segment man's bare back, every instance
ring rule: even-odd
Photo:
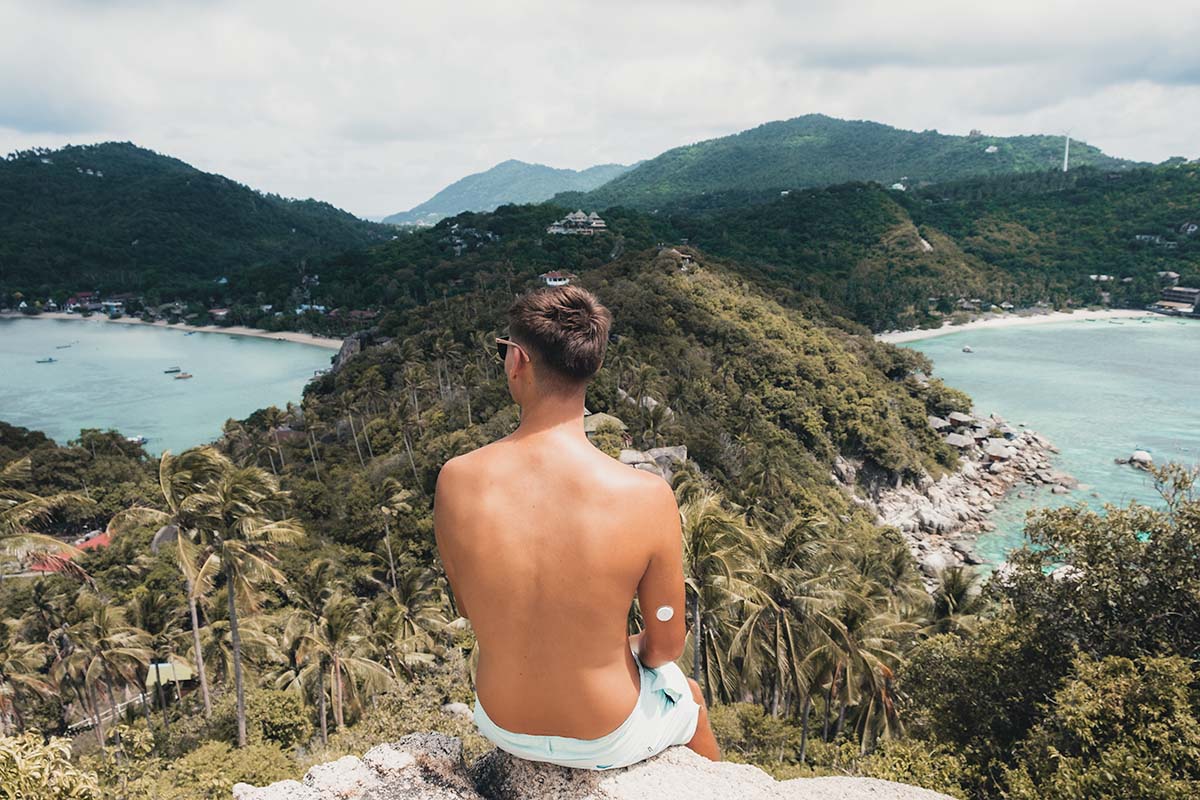
[[[435,514],[439,547],[461,612],[470,618],[479,644],[477,692],[481,704],[495,723],[512,732],[594,739],[615,730],[636,706],[639,689],[638,667],[630,652],[627,633],[628,611],[641,583],[642,608],[672,607],[676,616],[654,633],[662,655],[641,651],[642,662],[652,667],[677,657],[685,636],[679,514],[671,488],[657,475],[632,469],[599,451],[583,436],[581,420],[577,431],[551,429],[529,435],[516,434],[448,462],[439,477]]]

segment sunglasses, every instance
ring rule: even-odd
[[[507,352],[509,346],[513,347],[525,354],[528,359],[528,355],[520,345],[510,340],[499,337],[495,339],[497,346],[497,352],[499,357],[503,362],[506,358]]]

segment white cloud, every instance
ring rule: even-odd
[[[961,134],[975,126],[999,134],[1070,131],[1116,155],[1146,160],[1200,153],[1200,21],[1189,2],[1012,2],[991,4],[850,2],[532,2],[431,4],[197,0],[169,3],[0,0],[0,149],[111,139],[132,140],[269,192],[324,199],[361,214],[382,214],[410,207],[460,176],[511,157],[569,167],[646,158],[673,146],[812,111]]]

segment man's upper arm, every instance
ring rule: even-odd
[[[462,598],[456,589],[457,574],[455,560],[458,544],[456,538],[460,530],[458,516],[461,506],[461,495],[464,485],[464,465],[457,457],[445,463],[439,473],[435,491],[434,506],[434,530],[438,549],[460,616],[470,618]]]
[[[657,484],[651,490],[648,536],[651,544],[651,554],[645,571],[638,587],[638,599],[644,623],[645,634],[642,639],[640,655],[646,666],[653,668],[678,658],[682,653],[686,635],[682,535],[678,506],[669,485],[656,478]],[[657,613],[664,608],[671,609],[669,619],[661,620]]]

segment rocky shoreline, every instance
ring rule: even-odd
[[[856,502],[875,513],[878,524],[897,528],[904,537],[928,584],[932,585],[938,573],[948,567],[982,564],[972,549],[978,534],[996,529],[988,517],[1010,492],[1047,485],[1055,494],[1067,494],[1080,486],[1072,476],[1054,469],[1053,458],[1059,451],[1046,437],[1021,425],[1013,426],[997,415],[979,416],[955,412],[946,419],[931,416],[928,423],[960,452],[960,468],[935,480],[926,473],[915,485],[868,485],[856,480],[856,467],[842,458],[835,466],[835,477],[850,491],[865,489],[867,497],[855,492]]]

